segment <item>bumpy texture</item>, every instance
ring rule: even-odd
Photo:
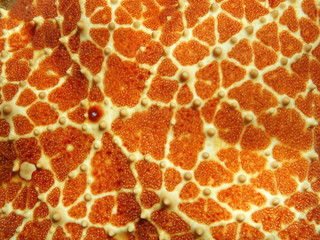
[[[160,239],[185,240],[200,239],[205,240],[320,239],[320,128],[318,124],[320,117],[320,69],[319,0],[219,0],[215,2],[203,0],[18,0],[1,10],[0,27],[1,74],[0,119],[0,239],[46,239],[61,240],[128,239],[153,240]]]

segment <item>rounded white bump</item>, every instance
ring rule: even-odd
[[[190,172],[186,172],[186,174],[185,172],[183,176],[184,178],[184,179],[188,181],[192,179],[192,174]]]
[[[244,175],[242,174],[238,176],[238,179],[239,183],[245,183],[247,181],[247,177]]]

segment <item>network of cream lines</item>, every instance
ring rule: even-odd
[[[129,239],[217,240],[238,239],[244,240],[271,239],[320,239],[320,162],[318,158],[320,131],[318,125],[320,102],[319,92],[320,76],[319,2],[314,0],[260,0],[109,0],[17,0],[1,9],[0,26],[1,75],[0,156],[0,239]]]

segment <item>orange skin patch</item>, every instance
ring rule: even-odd
[[[13,209],[17,209],[24,210],[26,207],[27,197],[28,191],[27,187],[24,187],[20,192],[13,202],[12,205]]]
[[[307,160],[303,159],[300,159],[292,163],[284,163],[282,167],[280,169],[276,170],[275,175],[277,183],[277,187],[281,194],[285,195],[289,195],[295,192],[297,188],[297,183],[296,178],[297,176],[300,182],[301,182],[305,180],[307,175],[308,169],[308,164]]]
[[[121,6],[123,6],[131,16],[137,19],[139,19],[141,16],[142,8],[141,1],[127,0],[125,0],[121,2]]]
[[[191,41],[181,43],[175,48],[173,52],[173,56],[178,60],[180,64],[184,66],[193,65],[197,63],[209,55],[209,48],[199,43],[198,41],[194,40],[189,40]]]
[[[41,202],[39,206],[36,208],[35,208],[33,216],[35,219],[40,218],[44,218],[49,215],[49,209],[46,203],[42,202]]]
[[[32,175],[32,182],[34,186],[38,188],[39,192],[40,193],[44,193],[48,191],[54,183],[53,174],[48,170],[36,170]]]
[[[78,219],[85,217],[87,212],[86,202],[81,202],[76,205],[75,205],[71,208],[70,209],[68,212],[69,216],[73,218]]]
[[[58,205],[60,197],[60,192],[61,192],[59,188],[57,187],[56,187],[52,189],[50,193],[49,193],[47,197],[47,201],[52,207],[56,207]]]
[[[103,60],[103,52],[101,49],[97,48],[95,44],[88,40],[87,41],[81,42],[79,51],[80,51],[79,55],[81,64],[85,67],[89,69],[89,70],[92,74],[96,74],[100,72]]]
[[[18,91],[18,86],[19,85],[15,84],[8,83],[6,84],[1,88],[4,98],[5,101],[11,101],[14,97]]]
[[[281,17],[279,22],[283,25],[287,26],[290,31],[295,32],[298,30],[299,25],[295,10],[294,9],[292,6],[289,6],[288,9],[286,9]]]
[[[107,96],[110,97],[113,103],[118,106],[127,106],[132,107],[139,103],[141,93],[144,88],[144,82],[149,78],[150,74],[148,70],[139,67],[136,63],[128,61],[123,61],[116,55],[111,55],[107,61],[107,70],[105,74],[104,87],[105,85],[104,91]],[[130,79],[130,81],[127,80]]]
[[[18,20],[31,21],[34,17],[35,10],[32,4],[32,0],[19,0],[12,6],[9,12],[9,15],[14,18]]]
[[[253,52],[252,48],[247,39],[242,39],[236,44],[228,54],[229,57],[232,58],[236,59],[238,61],[242,64],[245,65],[249,65],[252,61],[253,56]]]
[[[105,230],[102,228],[93,227],[89,227],[84,238],[84,240],[88,240],[103,239],[109,239],[107,240],[111,239],[107,234]]]
[[[141,213],[141,209],[138,203],[137,203],[134,195],[130,193],[119,193],[117,197],[117,212],[111,216],[111,220],[112,225],[117,226],[124,226],[130,222],[132,222],[139,218]]]
[[[172,117],[172,110],[168,108],[160,108],[156,106],[151,106],[147,111],[134,113],[131,118],[124,120],[117,118],[112,124],[112,129],[116,135],[120,136],[123,141],[124,146],[131,152],[135,151],[139,149],[142,154],[145,155],[149,154],[156,159],[161,160],[164,156],[164,146],[167,140],[167,134],[169,130],[170,125],[170,121]]]
[[[87,179],[85,174],[79,174],[76,178],[68,180],[65,184],[65,186],[62,193],[63,198],[62,199],[64,206],[69,206],[75,202],[79,197],[79,196],[83,194],[87,186],[85,185],[87,185],[86,181]]]
[[[200,223],[203,223],[208,225],[217,221],[227,220],[231,218],[232,215],[225,209],[213,200],[211,199],[207,199],[199,198],[198,200],[192,203],[180,203],[179,206],[179,210],[183,212],[191,218],[195,220]]]
[[[69,113],[68,114],[68,119],[69,119],[74,122],[79,124],[83,123],[86,119],[84,116],[85,113],[87,112],[86,109],[79,107],[77,108],[73,111]]]
[[[64,4],[59,4],[59,12],[64,18],[64,20],[62,24],[62,31],[63,35],[68,35],[74,30],[77,28],[77,24],[80,19],[81,15],[80,4],[76,1],[72,0],[74,1],[64,1]],[[62,1],[63,0],[59,1],[62,2]]]
[[[114,207],[114,198],[111,196],[105,196],[107,197],[103,197],[96,200],[95,201],[90,210],[89,219],[91,223],[96,224],[106,224],[110,220],[112,208]]]
[[[286,144],[291,147],[298,149],[304,150],[310,149],[312,142],[312,133],[311,129],[305,129],[305,120],[301,117],[299,113],[292,109],[279,108],[277,114],[273,115],[267,114],[262,114],[259,118],[259,123],[263,124],[266,129],[266,132],[270,135],[279,139],[282,143]]]
[[[121,150],[117,145],[112,142],[113,139],[111,135],[107,133],[105,133],[102,139],[103,145],[101,151],[97,152],[94,156],[91,163],[92,169],[92,174],[94,181],[91,185],[91,190],[93,194],[98,194],[115,190],[119,191],[119,190],[123,188],[127,189],[131,189],[136,185],[136,181],[131,171],[127,157],[123,154]]]
[[[287,31],[282,31],[279,36],[280,41],[281,45],[281,52],[284,56],[291,57],[295,54],[302,51],[302,43],[294,37]]]
[[[8,122],[4,119],[0,119],[0,136],[3,137],[8,137],[10,132],[10,126]]]
[[[104,96],[101,90],[98,86],[94,85],[91,89],[89,95],[89,101],[94,102],[102,102],[104,100]]]
[[[46,20],[40,27],[35,30],[35,34],[32,38],[32,43],[35,50],[39,50],[44,48],[46,47],[50,48],[54,48],[59,45],[60,31],[58,26],[52,22],[48,20]]]
[[[200,112],[191,108],[187,109],[183,108],[176,112],[176,123],[173,128],[174,132],[174,139],[170,143],[170,152],[168,157],[175,165],[187,170],[192,169],[195,165],[197,160],[197,156],[198,152],[202,149],[205,138],[204,134],[202,130],[203,126],[203,123],[200,118]]]
[[[246,211],[249,211],[251,208],[251,204],[262,207],[266,202],[266,197],[260,193],[257,192],[252,186],[246,185],[242,186],[234,185],[231,187],[226,189],[219,192],[217,196],[219,201],[227,203],[228,205],[234,209]]]
[[[72,223],[67,223],[66,222],[65,227],[67,231],[70,235],[72,239],[76,240],[80,240],[82,236],[83,227],[79,224],[75,223],[70,222]]]
[[[204,16],[205,15],[209,12],[210,2],[207,0],[199,0],[195,1],[189,1],[190,4],[185,11],[185,15],[187,22],[187,27],[189,28],[194,26],[197,22],[199,18]]]
[[[172,192],[178,184],[182,182],[182,178],[179,171],[178,171],[173,168],[169,168],[165,171],[164,176],[164,183],[167,191]]]
[[[143,207],[147,209],[149,209],[153,207],[156,204],[160,202],[160,197],[154,192],[146,190],[143,190],[140,196],[140,201]]]
[[[224,226],[218,226],[212,227],[210,228],[212,237],[215,239],[219,239],[232,240],[236,239],[237,235],[237,231],[238,225],[237,223],[229,223]]]
[[[301,7],[303,11],[311,20],[315,21],[317,16],[317,8],[314,0],[303,0],[303,3],[302,1]]]
[[[198,38],[198,39],[208,43],[210,45],[214,45],[216,41],[215,32],[215,21],[213,17],[208,17],[200,24],[196,26],[193,30],[193,35]]]
[[[207,101],[203,107],[201,109],[201,113],[205,120],[205,121],[209,123],[213,121],[217,106],[218,106],[219,102],[220,101],[216,99],[212,99],[212,100]]]
[[[49,18],[53,18],[57,16],[57,8],[55,4],[56,1],[54,0],[48,0],[44,1],[40,0],[37,0],[36,7],[35,11],[44,18],[46,19]]]
[[[33,72],[28,78],[28,83],[32,86],[39,90],[42,90],[46,89],[51,88],[57,85],[59,81],[59,77],[55,75],[49,74],[48,73],[48,72],[41,69],[38,69],[34,71]]]
[[[240,154],[241,165],[244,171],[251,174],[262,171],[264,169],[267,160],[263,157],[257,154],[256,152],[252,151],[242,151]]]
[[[162,76],[166,76],[170,77],[174,76],[177,70],[178,70],[177,66],[173,63],[171,59],[167,58],[166,58],[164,59],[163,59],[159,66],[157,70],[157,73]]]
[[[252,0],[244,0],[245,8],[245,16],[248,21],[251,22],[269,13],[268,9],[262,6],[258,1]]]
[[[118,28],[118,29],[114,31],[113,36],[114,42],[114,46],[117,52],[129,58],[132,58],[136,56],[136,54],[140,47],[145,46],[149,43],[150,39],[150,35],[142,31],[134,31],[133,29],[125,28]]]
[[[9,81],[21,81],[26,79],[29,74],[30,70],[29,65],[28,67],[28,62],[15,58],[11,58],[6,62],[5,67],[6,65],[5,72],[6,76]]]
[[[252,214],[252,218],[254,222],[260,222],[262,225],[264,230],[270,232],[274,230],[276,231],[280,231],[282,229],[282,225],[286,225],[292,223],[294,219],[295,214],[285,207],[281,206],[277,207],[268,207],[261,210],[257,211]]]
[[[177,103],[181,105],[185,105],[190,103],[191,102],[193,98],[193,94],[190,89],[188,85],[186,84],[184,84],[180,89],[177,96]],[[320,85],[320,82],[319,83]]]
[[[310,77],[313,81],[315,85],[319,88],[320,84],[320,62],[315,60],[312,60],[310,63]]]
[[[27,117],[26,117],[22,115],[17,115],[12,118],[14,126],[15,133],[19,135],[24,135],[30,133],[34,128],[33,124],[31,124]]]
[[[23,220],[23,216],[18,215],[13,212],[12,212],[7,216],[0,217],[0,224],[3,228],[3,229],[0,233],[0,238],[3,239],[9,239],[14,236],[15,232],[16,234],[16,229],[22,224]]]
[[[29,109],[28,107],[27,113],[30,119],[34,122],[36,126],[46,125],[53,124],[57,121],[59,115],[58,114],[58,113],[51,109],[50,105],[48,103],[40,102],[35,102]],[[41,116],[41,118],[38,117]]]
[[[267,24],[258,30],[256,34],[258,39],[262,42],[268,46],[272,47],[275,51],[278,51],[279,49],[278,27],[277,23],[273,22],[274,23]]]
[[[8,141],[6,142],[2,141],[1,143],[0,141],[0,146],[1,156],[0,154],[1,163],[0,168],[2,176],[0,179],[0,183],[5,182],[9,182],[11,178],[12,174],[13,160],[15,160],[17,157],[16,151],[15,151],[13,143]]]
[[[157,77],[152,80],[152,82],[150,88],[147,94],[150,99],[163,102],[165,103],[169,103],[173,98],[173,96],[178,89],[178,81],[174,80],[159,78],[161,77]]]
[[[256,178],[252,178],[251,181],[251,182],[255,188],[261,188],[269,192],[273,195],[275,195],[278,193],[277,189],[277,185],[275,177],[273,172],[268,170],[263,170]]]
[[[301,58],[291,64],[291,69],[301,77],[305,79],[308,79],[309,77],[309,59],[307,54],[304,54]]]
[[[144,219],[140,219],[139,221],[135,223],[136,230],[136,234],[139,240],[140,239],[146,239],[155,240],[159,238],[159,236],[157,230],[154,225],[152,225],[149,221]]]
[[[85,13],[87,17],[90,17],[95,10],[96,8],[105,6],[105,1],[101,0],[86,0],[85,3]]]
[[[300,158],[301,156],[299,152],[299,151],[296,150],[286,146],[282,145],[275,145],[272,151],[273,158],[279,161],[296,160]]]
[[[298,211],[303,212],[313,207],[317,206],[317,205],[319,202],[319,198],[317,195],[317,194],[309,192],[299,192],[294,194],[291,197],[285,201],[285,204],[289,207],[293,207]]]
[[[21,233],[20,232],[17,239],[19,240],[28,239],[45,239],[52,224],[50,220],[46,219],[42,221],[41,221],[36,220],[30,221],[25,224]]]
[[[43,148],[44,148],[44,152],[47,156],[52,157],[51,162],[53,171],[54,171],[59,181],[66,179],[68,173],[77,168],[86,158],[90,150],[93,141],[93,137],[91,135],[82,133],[81,131],[73,127],[68,127],[64,128],[58,128],[51,132],[43,132],[40,136],[40,142]],[[69,152],[67,150],[67,144],[71,144],[73,146],[73,150]]]
[[[132,24],[133,21],[130,15],[126,10],[121,7],[118,7],[115,12],[115,17],[116,15],[115,22],[121,25],[124,24]]]
[[[18,182],[9,182],[6,187],[5,192],[5,196],[7,204],[8,203],[12,202],[16,197],[18,195],[19,191],[20,190],[22,185],[21,182],[17,183]]]
[[[223,87],[227,88],[231,86],[234,83],[243,80],[243,79],[245,76],[246,72],[244,68],[238,66],[232,62],[231,62],[227,60],[223,60],[221,63],[222,79],[222,83]]]
[[[245,150],[261,150],[265,149],[269,146],[270,142],[270,138],[269,137],[265,132],[265,131],[260,128],[255,128],[254,126],[250,125],[245,130],[242,136],[240,144],[242,149]]]
[[[199,195],[200,191],[200,190],[197,185],[193,182],[188,182],[190,183],[185,184],[181,191],[180,192],[179,197],[183,200],[194,199]]]
[[[261,70],[268,66],[272,65],[276,63],[278,57],[276,53],[272,50],[261,43],[256,41],[253,43],[254,57],[254,63],[256,67],[260,70]]]
[[[71,52],[73,53],[77,53],[80,47],[80,36],[78,32],[77,31],[74,35],[70,36],[68,43],[68,47],[69,47]]]
[[[302,239],[308,239],[311,237],[315,237],[312,239],[316,239],[319,235],[316,235],[315,225],[308,225],[305,220],[300,220],[302,221],[296,221],[284,230],[282,231],[278,234],[281,239],[291,239],[295,240]]]
[[[225,14],[224,13],[220,13],[217,18],[218,20],[218,24],[219,42],[222,43],[223,43],[230,39],[233,35],[237,34],[241,29],[242,28],[242,24],[239,22],[229,17]]]
[[[151,41],[146,47],[145,50],[139,50],[137,55],[136,58],[137,62],[139,63],[143,63],[147,64],[152,65],[156,64],[162,56],[163,54],[163,49],[162,45],[158,42]]]
[[[241,0],[230,0],[221,4],[221,8],[229,13],[233,16],[240,19],[243,18],[244,14],[243,1]]]
[[[196,76],[197,80],[195,84],[195,88],[198,95],[203,99],[205,99],[211,97],[218,88],[220,84],[219,70],[218,61],[214,61],[212,62],[206,66],[200,69],[196,72]]]
[[[243,223],[239,234],[239,240],[247,240],[249,235],[251,237],[253,237],[250,239],[259,240],[264,240],[266,236],[257,229],[256,228],[249,225],[245,223]]]
[[[274,90],[280,94],[286,94],[290,97],[296,97],[294,96],[300,92],[301,92],[305,91],[306,85],[306,80],[297,75],[298,74],[292,73],[290,74],[285,68],[279,67],[274,70],[268,72],[263,75],[263,81],[274,89]]]
[[[100,24],[104,25],[108,24],[111,20],[111,8],[109,7],[104,7],[104,8],[98,11],[93,15],[91,16],[90,21],[93,24]]]
[[[233,178],[233,174],[229,171],[225,169],[222,165],[217,162],[213,161],[204,161],[206,162],[201,162],[197,168],[194,173],[195,178],[200,185],[203,186],[212,186],[214,187],[219,186],[224,183],[228,183],[232,182]]]
[[[17,153],[18,156],[21,161],[22,162],[26,161],[31,163],[36,164],[39,159],[40,159],[41,155],[41,150],[38,144],[38,142],[36,138],[20,138],[15,142],[15,146]]]
[[[88,95],[88,85],[89,85],[88,81],[80,72],[80,68],[78,65],[74,65],[72,71],[72,76],[68,78],[67,79],[60,87],[56,88],[52,91],[50,93],[48,97],[49,101],[58,104],[58,106],[60,110],[65,111],[79,104],[81,100],[85,99]]]
[[[243,129],[243,122],[241,117],[241,113],[228,104],[226,103],[222,103],[222,106],[220,110],[216,113],[215,118],[214,124],[216,125],[219,130],[219,137],[223,140],[229,143],[236,143],[239,141],[241,133]]]
[[[234,148],[226,148],[228,149],[223,149],[218,152],[217,155],[220,160],[220,161],[224,162],[225,166],[231,171],[234,172],[238,172],[240,168],[239,154],[239,150],[238,150]]]
[[[161,26],[163,24],[164,24],[162,28],[162,33],[160,37],[160,42],[165,46],[170,46],[177,42],[180,38],[181,37],[181,33],[184,29],[184,25],[182,20],[183,16],[181,12],[177,11],[176,12],[173,8],[169,9],[165,9],[161,11],[159,18]],[[170,18],[169,20],[167,19]]]
[[[143,188],[160,189],[162,184],[162,173],[160,169],[158,164],[152,162],[148,162],[144,160],[141,160],[135,164],[135,168],[136,168],[138,174],[138,178]]]
[[[252,83],[252,81],[247,81],[240,86],[234,88],[229,91],[228,96],[232,99],[236,99],[242,108],[246,110],[252,110],[255,114],[259,115],[270,108],[278,105],[278,101],[277,100],[273,94],[267,90],[262,88],[262,85],[258,83]]]
[[[110,34],[108,29],[104,28],[91,28],[90,31],[90,35],[91,37],[94,41],[97,44],[101,47],[106,47],[107,44],[109,40]]]
[[[62,227],[60,226],[58,226],[52,237],[52,240],[68,240],[71,238],[67,238],[67,236]]]
[[[305,18],[301,18],[299,22],[300,27],[301,31],[300,33],[303,40],[307,43],[311,43],[315,42],[318,38],[320,33],[319,27],[311,21],[310,20]]]
[[[314,161],[313,161],[310,166],[308,174],[308,180],[311,182],[312,190],[317,191],[317,192],[320,191],[320,163],[319,159]]]
[[[167,210],[162,209],[156,211],[151,214],[151,220],[161,229],[169,233],[169,234],[173,234],[185,232],[190,230],[190,226],[184,221],[182,219],[178,214],[174,212],[170,212]]]
[[[319,205],[307,213],[307,216],[306,214],[308,221],[312,222],[310,221],[314,220],[316,220],[314,221],[318,224],[320,224],[320,205]]]

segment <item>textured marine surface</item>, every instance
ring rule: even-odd
[[[205,240],[320,239],[320,130],[318,123],[320,116],[320,75],[319,0],[221,0],[215,1],[199,0],[18,0],[7,10],[1,8],[0,27],[0,105],[0,239],[16,239],[91,240],[95,239],[160,240]]]

